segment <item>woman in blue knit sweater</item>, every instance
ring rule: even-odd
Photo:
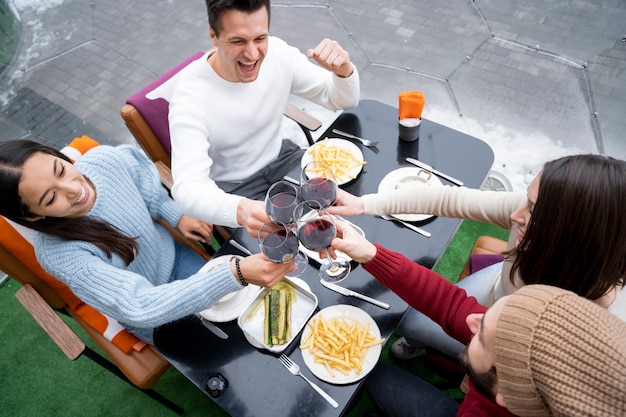
[[[0,143],[0,214],[13,221],[38,231],[34,244],[37,259],[45,270],[66,284],[83,301],[116,320],[144,340],[151,343],[153,328],[208,308],[226,294],[241,289],[247,282],[267,287],[273,286],[294,268],[292,264],[282,265],[274,264],[258,253],[240,260],[240,276],[234,264],[225,264],[207,273],[196,273],[204,264],[204,260],[194,252],[174,241],[169,233],[153,220],[163,219],[177,228],[187,237],[198,240],[210,240],[212,225],[183,214],[162,186],[156,168],[143,152],[131,146],[99,146],[89,151],[74,164],[66,156],[54,149],[29,140],[14,140]]]

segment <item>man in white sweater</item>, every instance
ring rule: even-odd
[[[305,55],[281,40],[269,35],[270,0],[250,0],[246,2],[235,2],[231,0],[207,0],[211,40],[217,48],[183,69],[178,78],[170,104],[169,120],[172,148],[173,196],[185,213],[212,223],[233,227],[244,226],[253,237],[262,223],[268,221],[262,199],[270,185],[282,177],[300,161],[303,150],[287,139],[283,140],[279,131],[283,112],[291,92],[333,110],[355,107],[359,98],[359,76],[347,53],[334,41],[326,39]]]

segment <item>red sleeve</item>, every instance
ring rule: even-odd
[[[462,343],[467,345],[471,339],[472,335],[466,323],[466,317],[473,313],[483,313],[488,309],[478,303],[474,297],[468,297],[464,290],[452,284],[444,278],[429,269],[409,260],[404,256],[376,244],[377,254],[372,260],[362,266],[380,282],[399,296],[412,307],[426,315],[439,324],[445,332]]]
[[[457,417],[470,417],[474,416],[485,417],[514,417],[513,414],[493,401],[484,396],[475,388],[470,379],[469,386],[469,390],[459,408],[457,413]]]

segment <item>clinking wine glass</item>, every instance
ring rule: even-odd
[[[331,242],[336,236],[336,228],[334,219],[316,200],[307,200],[297,205],[294,214],[296,221],[298,238],[301,244],[308,249],[319,253],[326,252],[326,259],[321,265],[319,271],[320,278],[326,281],[333,282],[338,282],[347,277],[351,269],[349,261],[346,259],[338,256],[335,260],[327,253],[331,246]]]
[[[323,162],[314,160],[306,164],[301,171],[301,201],[312,200],[316,201],[324,208],[331,206],[335,201],[337,194],[337,183],[336,178],[329,166]]]
[[[284,264],[295,261],[296,270],[291,272],[289,276],[297,277],[302,274],[306,268],[308,263],[308,257],[303,253],[299,252],[299,243],[298,238],[294,232],[282,223],[272,222],[268,222],[261,226],[258,233],[258,238],[259,246],[262,252],[270,261],[280,264]]]
[[[286,181],[278,181],[271,186],[268,190],[265,198],[266,212],[270,220],[288,225],[295,223],[294,212],[295,207],[300,201],[300,189],[298,186]]]

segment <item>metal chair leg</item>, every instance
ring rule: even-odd
[[[0,287],[1,287],[8,281],[10,277],[6,274],[2,273],[2,271],[0,271],[0,275],[3,274],[3,275],[0,279]]]
[[[132,384],[120,370],[114,364],[95,351],[86,346],[83,352],[87,357],[123,380],[135,388],[141,391],[150,397],[181,416],[184,411],[184,409],[151,388],[147,389],[142,389]]]

